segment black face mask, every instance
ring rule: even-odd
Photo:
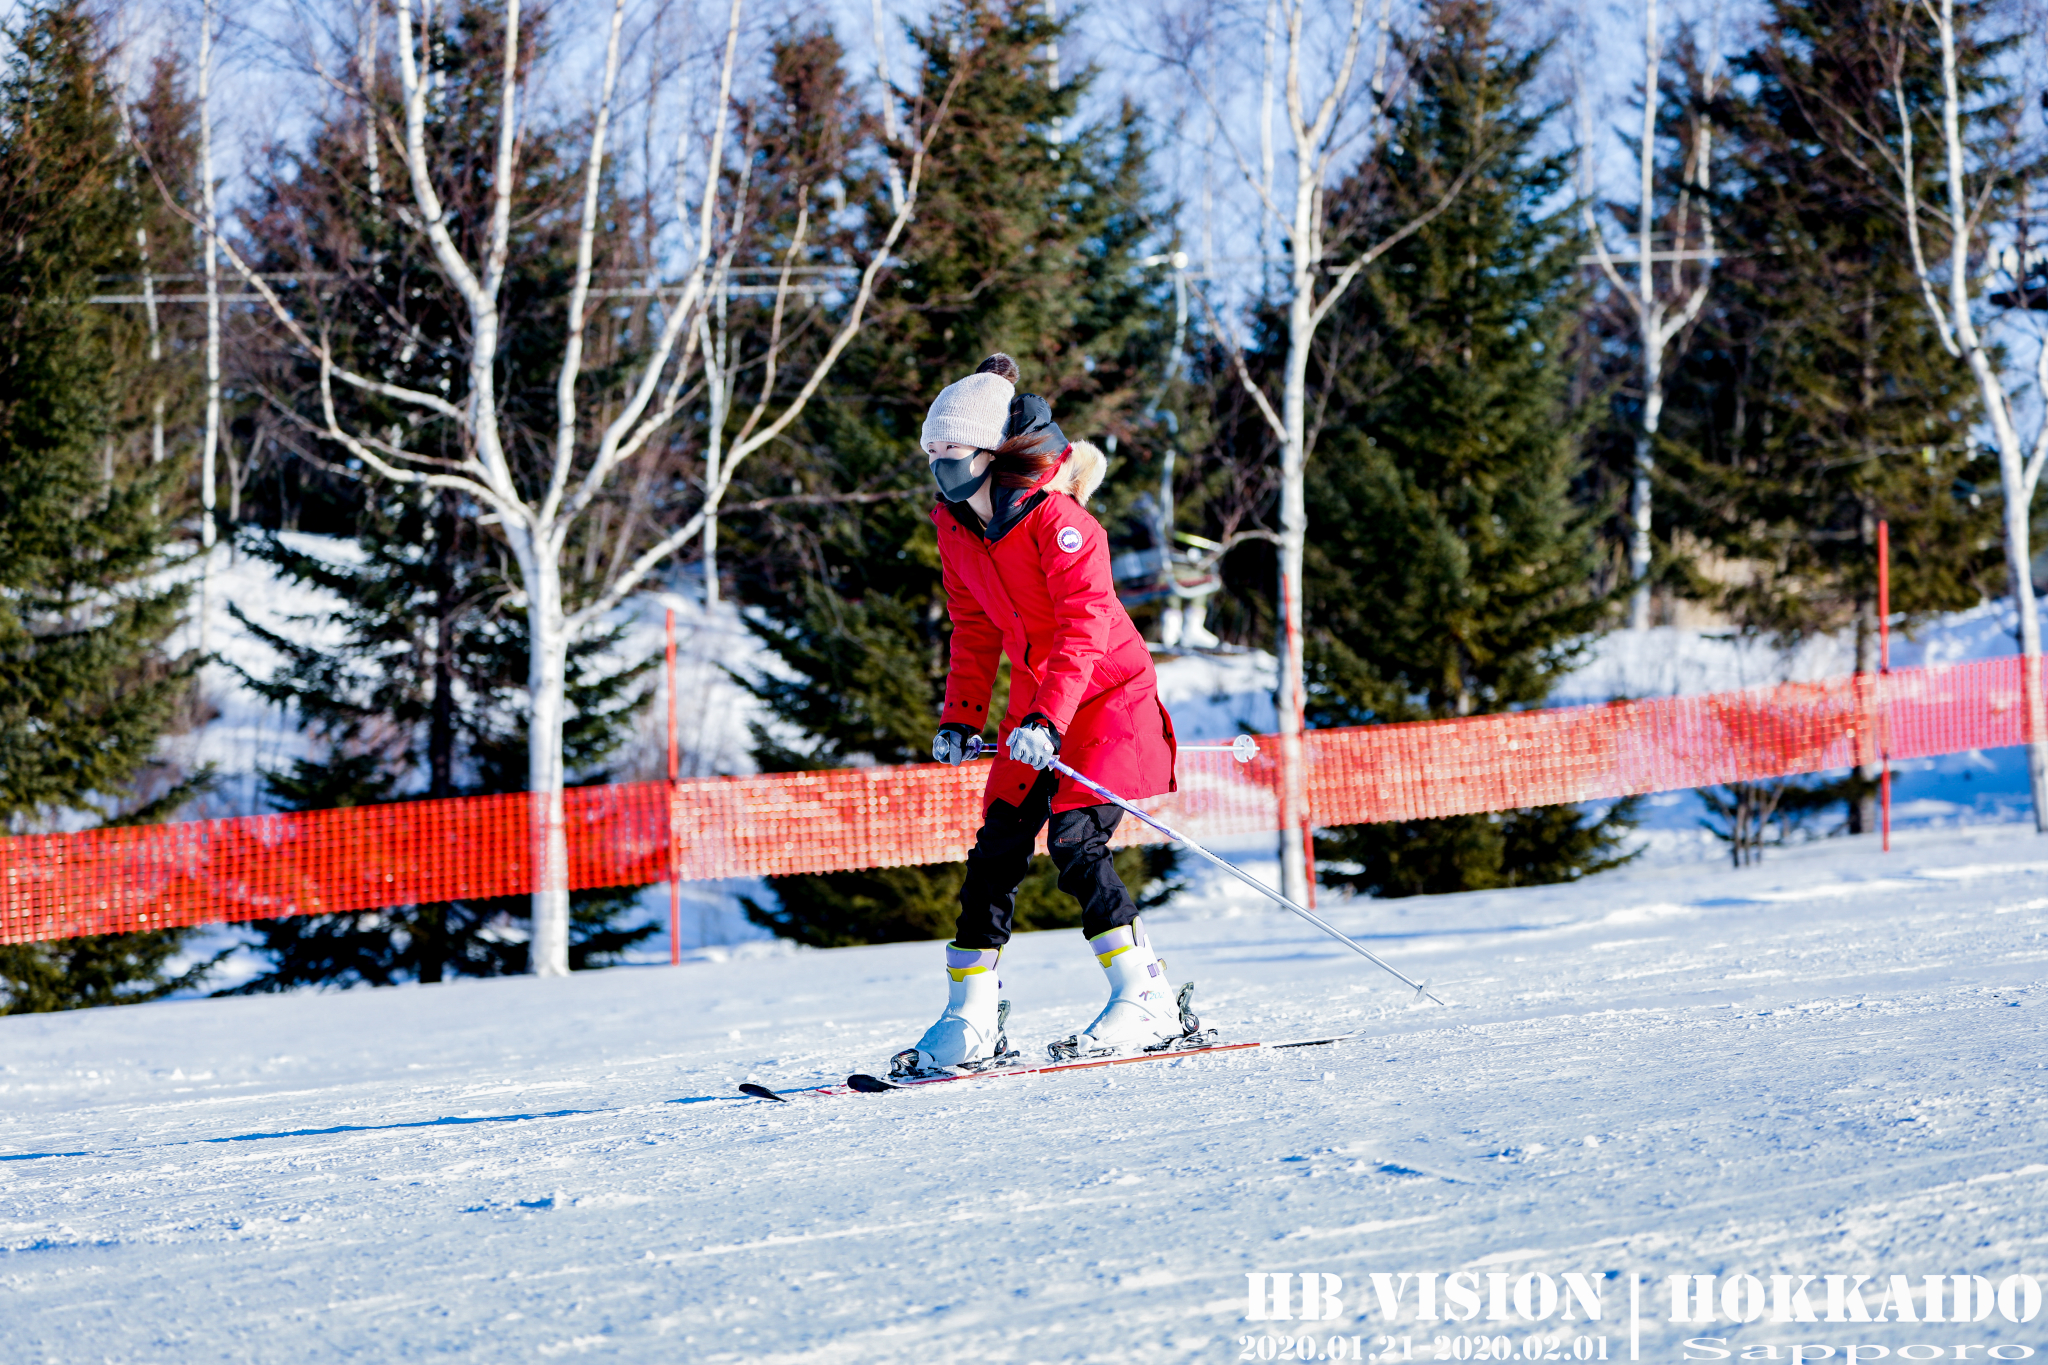
[[[956,458],[944,458],[932,460],[930,466],[932,474],[943,497],[949,501],[963,501],[973,496],[989,480],[991,468],[984,468],[980,474],[970,473],[971,467],[982,452],[977,451],[974,455]]]

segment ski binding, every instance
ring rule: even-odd
[[[1217,1034],[1215,1030],[1203,1031],[1200,1020],[1191,1006],[1196,984],[1191,980],[1180,987],[1176,1002],[1182,1034],[1136,1049],[1137,1053],[1152,1054],[1214,1046]],[[1046,1045],[1048,1060],[1054,1064],[1091,1059],[1134,1055],[1133,1050],[1122,1048],[1105,1048],[1081,1049],[1079,1033]]]
[[[945,1068],[921,1068],[918,1064],[918,1052],[913,1047],[892,1056],[889,1079],[893,1081],[915,1081],[951,1076],[971,1075],[1022,1064],[1022,1054],[1008,1044],[1006,1025],[1011,1006],[1009,1000],[998,1000],[997,1036],[992,1054],[988,1057]]]

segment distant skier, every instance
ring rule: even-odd
[[[954,1067],[992,1058],[1000,1031],[998,964],[1011,932],[1016,887],[1026,872],[1037,833],[1050,821],[1049,846],[1062,889],[1082,903],[1084,935],[1108,977],[1109,1003],[1066,1048],[1083,1053],[1130,1050],[1184,1033],[1174,987],[1139,921],[1137,907],[1113,867],[1109,841],[1123,813],[1050,769],[1055,757],[1131,800],[1174,789],[1175,738],[1160,700],[1150,652],[1114,593],[1106,533],[1083,507],[1105,475],[1105,458],[1091,443],[1066,441],[1042,397],[1016,394],[1017,365],[996,353],[966,378],[945,388],[929,409],[921,439],[943,501],[933,510],[952,625],[950,675],[933,757],[950,764],[965,762],[986,721],[1000,653],[1012,662],[1009,702],[983,796],[984,821],[969,857],[956,934],[946,951],[949,986],[946,1010],[916,1045],[896,1058],[897,1071]]]

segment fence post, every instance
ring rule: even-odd
[[[679,833],[676,822],[678,767],[676,653],[673,607],[666,611],[667,772],[668,776],[667,804],[668,868],[669,873],[671,965],[680,965],[680,866]]]
[[[1889,760],[1888,700],[1885,682],[1889,672],[1889,547],[1888,520],[1879,520],[1877,527],[1877,586],[1880,650],[1877,736],[1882,764],[1880,780],[1882,851],[1890,852],[1891,818],[1891,776]]]

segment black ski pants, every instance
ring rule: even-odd
[[[1011,938],[1016,888],[1027,872],[1037,834],[1049,821],[1048,851],[1059,871],[1058,886],[1082,904],[1084,936],[1092,938],[1135,920],[1139,910],[1115,870],[1108,842],[1124,813],[1115,805],[1105,804],[1052,814],[1049,806],[1059,783],[1056,773],[1042,773],[1020,806],[999,800],[991,805],[967,862],[968,871],[960,893],[961,910],[953,942],[965,949],[1001,948]]]

